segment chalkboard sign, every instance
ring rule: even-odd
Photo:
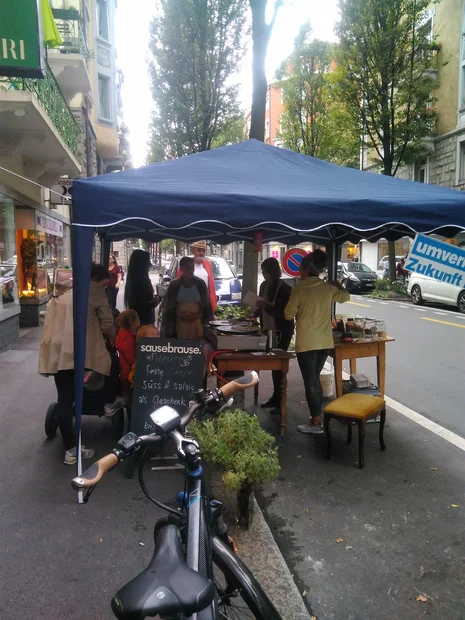
[[[136,368],[132,406],[130,430],[138,435],[149,434],[155,430],[149,415],[155,410],[165,405],[171,406],[183,415],[187,409],[195,391],[202,388],[204,368],[203,342],[195,340],[140,338],[137,342],[137,349]]]

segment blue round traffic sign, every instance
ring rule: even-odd
[[[286,274],[292,277],[299,276],[301,263],[303,259],[307,254],[307,252],[300,248],[294,248],[289,250],[284,254],[283,261],[283,269]]]

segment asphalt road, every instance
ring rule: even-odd
[[[453,308],[429,305],[417,307],[410,303],[402,303],[391,301],[372,300],[364,296],[353,295],[350,302],[338,306],[338,312],[382,319],[386,322],[388,335],[396,339],[395,343],[387,345],[386,382],[386,395],[465,438],[465,417],[462,412],[465,401],[465,383],[464,379],[465,357],[465,317]],[[376,378],[376,366],[374,360],[359,360],[356,371],[365,373],[374,382]]]

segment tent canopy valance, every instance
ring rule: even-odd
[[[262,231],[264,240],[281,241],[288,244],[310,239],[323,244],[328,241],[394,239],[417,232],[442,234],[450,237],[465,228],[465,193],[347,168],[251,140],[242,143],[118,173],[103,175],[74,182],[74,226],[98,228],[100,234],[113,241],[136,236],[151,241],[172,238],[188,241],[205,238],[221,243],[253,238],[256,231]]]
[[[86,339],[87,308],[94,230],[110,242],[135,237],[153,241],[174,238],[188,242],[203,238],[221,243],[254,239],[256,231],[262,231],[264,241],[271,240],[291,244],[307,240],[334,247],[346,241],[375,240],[384,237],[392,240],[419,232],[452,236],[465,228],[465,193],[346,168],[251,140],[242,143],[140,168],[76,181],[73,190],[73,222],[72,229],[74,313],[75,397],[76,432],[80,437]],[[78,475],[81,471],[80,455],[78,456]]]

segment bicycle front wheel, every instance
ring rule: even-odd
[[[214,535],[212,539],[212,557],[214,565],[213,574],[218,596],[219,614],[219,619],[238,620],[254,619],[259,620],[282,620],[282,618],[254,576],[246,566],[221,539]]]

